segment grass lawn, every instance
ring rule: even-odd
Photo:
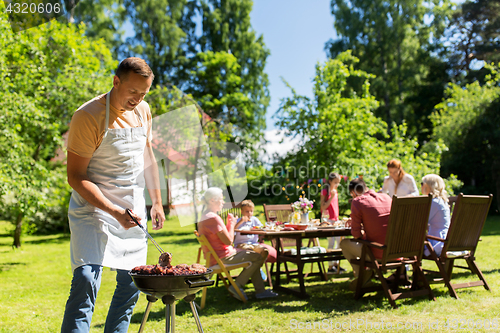
[[[399,327],[399,331],[423,332],[436,331],[500,331],[500,217],[494,216],[488,218],[477,253],[477,262],[492,290],[490,293],[481,287],[463,289],[458,292],[460,299],[456,300],[450,297],[447,290],[440,285],[432,285],[436,298],[435,303],[424,298],[396,301],[400,308],[393,310],[381,292],[367,295],[356,302],[348,288],[348,281],[353,277],[348,263],[342,264],[350,273],[327,281],[320,281],[315,277],[306,280],[306,289],[313,296],[305,301],[285,294],[271,300],[255,300],[251,283],[245,287],[250,301],[244,304],[232,298],[222,284],[209,288],[206,308],[200,312],[200,318],[205,332],[288,332],[297,331],[332,332],[343,324],[346,331],[387,331],[387,326]],[[24,236],[22,249],[13,249],[10,233],[13,227],[10,223],[0,221],[0,332],[58,332],[69,291],[72,274],[70,265],[68,233],[46,236]],[[194,225],[182,227],[171,219],[161,231],[152,231],[152,235],[165,250],[173,254],[174,264],[195,262],[199,246],[193,235]],[[114,288],[115,273],[105,269],[90,332],[102,332],[108,308]],[[177,304],[176,332],[198,332],[188,304],[180,300]],[[165,332],[164,305],[159,301],[154,304],[145,328],[145,332]],[[146,296],[142,294],[133,314],[130,332],[137,332],[147,304]],[[149,247],[148,264],[156,263],[159,254],[150,242]],[[469,274],[457,268],[454,281],[467,281]],[[496,329],[484,329],[484,323],[496,325]],[[450,325],[461,329],[451,329],[444,327],[446,319]],[[257,217],[263,219],[261,207],[257,207]],[[430,263],[425,263],[423,267],[434,268]],[[201,291],[197,300],[201,299]],[[325,247],[326,240],[322,240]]]

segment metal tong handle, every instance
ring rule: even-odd
[[[142,230],[152,242],[160,252],[161,253],[165,253],[165,252],[152,237],[142,225],[132,216],[131,211],[130,209],[126,208],[126,211],[127,213],[132,219]]]

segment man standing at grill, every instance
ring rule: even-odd
[[[82,105],[75,113],[71,121],[68,140],[67,172],[68,182],[73,189],[68,212],[71,235],[71,261],[73,276],[69,298],[67,302],[61,332],[88,332],[100,284],[103,267],[109,267],[116,272],[116,287],[106,320],[104,332],[127,332],[133,309],[139,297],[139,293],[128,273],[133,267],[146,264],[147,240],[143,232],[139,229],[126,212],[127,208],[131,209],[135,218],[146,227],[146,214],[144,188],[146,184],[153,204],[150,214],[153,221],[153,230],[162,229],[165,218],[162,205],[157,166],[151,147],[151,115],[148,104],[142,100],[150,88],[154,77],[150,68],[143,59],[127,58],[121,62],[113,79],[113,87],[110,92],[99,96]]]
[[[362,250],[362,244],[356,241],[356,239],[362,239],[379,243],[384,245],[392,202],[392,199],[384,193],[377,193],[372,190],[367,190],[366,184],[362,179],[356,178],[349,183],[349,191],[353,199],[351,205],[351,233],[355,239],[345,239],[341,241],[340,246],[345,257],[349,261],[360,257]],[[354,275],[356,279],[351,282],[350,289],[354,289],[359,275],[359,265],[352,265]],[[373,276],[373,270],[364,275],[365,279],[362,283],[366,286]],[[372,248],[372,252],[376,258],[380,258],[383,250]],[[370,260],[367,255],[366,259]]]

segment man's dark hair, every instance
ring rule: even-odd
[[[356,178],[352,180],[351,180],[349,184],[349,193],[353,191],[358,195],[361,195],[365,193],[367,189],[365,182],[362,179]]]
[[[135,57],[130,57],[123,60],[119,65],[115,73],[115,75],[119,77],[123,81],[127,79],[128,74],[132,72],[136,73],[146,78],[152,77],[154,80],[154,75],[151,69],[147,63],[143,59]]]

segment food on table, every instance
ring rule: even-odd
[[[315,226],[320,226],[321,224],[321,220],[319,219],[313,219],[309,222]]]

